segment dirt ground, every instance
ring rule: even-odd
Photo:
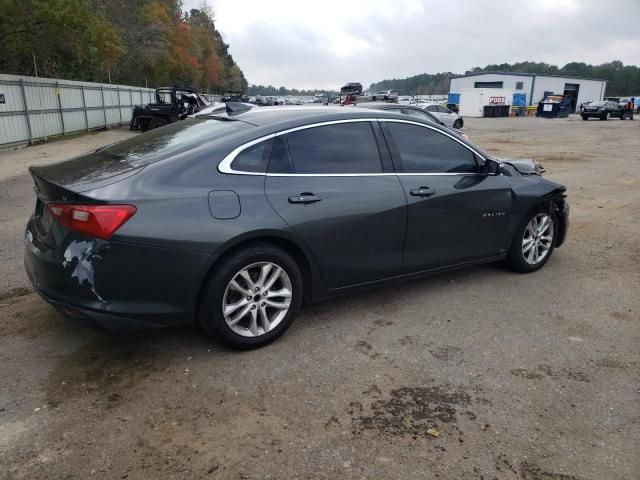
[[[261,350],[237,353],[210,341],[196,329],[166,329],[123,334],[81,328],[67,321],[27,289],[22,271],[22,228],[35,202],[25,165],[61,159],[130,135],[123,129],[0,154],[0,236],[0,479],[172,478],[179,479],[329,479],[640,480],[640,121],[583,121],[574,116],[569,119],[467,119],[465,129],[473,142],[498,155],[537,158],[546,166],[548,178],[567,184],[572,211],[569,238],[539,273],[516,275],[497,265],[482,266],[322,303],[304,310],[284,338]]]

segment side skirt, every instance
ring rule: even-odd
[[[396,276],[380,280],[358,284],[340,288],[327,290],[326,295],[311,300],[312,304],[326,299],[344,295],[359,291],[377,288],[377,287],[399,283],[414,279],[426,277],[483,264],[491,263],[503,260],[507,257],[507,253],[499,255],[460,263]]]

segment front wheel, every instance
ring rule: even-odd
[[[526,273],[535,271],[542,267],[549,259],[553,251],[556,238],[556,221],[552,214],[544,212],[536,211],[527,215],[523,220],[517,229],[513,240],[507,260],[510,267],[517,272]]]
[[[461,129],[463,125],[462,121],[461,119],[457,119],[454,121],[453,128],[457,129]]]
[[[590,118],[589,117],[585,115],[581,115],[581,118],[585,121],[586,121]]]
[[[296,262],[283,250],[268,244],[258,244],[239,251],[229,257],[220,265],[204,289],[199,314],[200,323],[206,332],[234,348],[245,349],[257,348],[266,345],[284,333],[292,323],[302,301],[302,275]]]

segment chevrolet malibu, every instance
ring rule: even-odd
[[[388,111],[334,107],[289,107],[247,110],[229,107],[227,112],[186,120],[153,130],[62,163],[30,168],[38,201],[25,231],[25,268],[35,290],[65,316],[87,324],[97,324],[115,329],[200,324],[206,332],[239,349],[262,346],[286,332],[301,306],[341,294],[477,264],[503,260],[517,272],[532,272],[543,266],[563,242],[569,224],[565,188],[542,177],[540,165],[530,160],[495,159],[464,139],[435,124]]]

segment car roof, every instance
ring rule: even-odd
[[[291,105],[287,106],[265,107],[254,107],[249,110],[228,116],[229,119],[237,119],[254,125],[260,127],[275,126],[283,124],[298,124],[302,125],[314,122],[318,122],[356,118],[377,118],[382,115],[403,118],[400,114],[394,114],[391,112],[380,113],[380,111],[374,112],[370,109],[351,106],[320,106],[308,105],[302,106]]]
[[[228,115],[222,112],[198,117],[206,121],[207,118],[230,121],[242,121],[253,125],[258,128],[242,132],[245,141],[250,140],[281,131],[316,123],[329,122],[339,120],[388,118],[425,124],[431,128],[439,130],[447,134],[452,134],[450,129],[436,122],[413,117],[408,119],[406,114],[389,109],[369,108],[364,108],[356,106],[299,106],[292,105],[277,107],[254,107],[245,111]],[[471,146],[485,157],[488,156],[476,146]],[[397,104],[385,104],[393,107]],[[468,143],[463,138],[462,142]]]

